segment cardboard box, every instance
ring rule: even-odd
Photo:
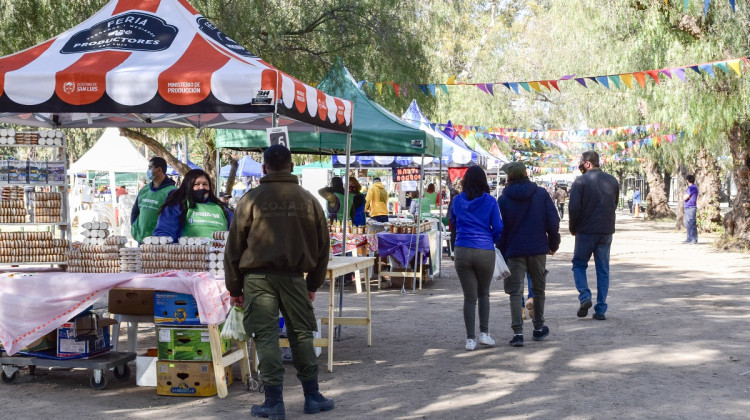
[[[208,328],[181,328],[157,327],[158,343],[158,359],[163,360],[192,361],[212,361],[212,356]],[[223,355],[231,348],[231,340],[220,340]]]
[[[154,295],[155,291],[151,289],[121,288],[114,288],[109,291],[108,307],[108,311],[114,314],[137,315],[154,315]]]
[[[105,318],[98,318],[95,324],[92,317],[78,317],[77,319],[63,324],[57,329],[57,357],[86,357],[106,352],[111,349],[110,340],[110,326],[116,323],[113,319]],[[84,340],[84,336],[92,337]]]
[[[157,357],[141,356],[136,356],[136,386],[157,387]]]
[[[36,340],[21,350],[23,352],[40,352],[46,350],[55,349],[57,345],[57,330],[55,330]]]
[[[201,326],[196,299],[192,295],[169,292],[156,291],[154,295],[154,323],[158,325]]]
[[[212,362],[180,361],[157,361],[157,395],[180,396],[212,396],[217,394],[217,391]],[[227,366],[224,370],[224,379],[227,385],[231,385],[233,381],[231,366]]]

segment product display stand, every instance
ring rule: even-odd
[[[28,234],[45,231],[40,229],[47,228],[55,240],[59,239],[68,240],[67,252],[70,248],[71,229],[69,211],[69,204],[66,174],[67,163],[66,142],[62,132],[55,130],[32,132],[16,132],[12,130],[0,129],[0,156],[5,150],[24,148],[32,150],[45,149],[53,150],[51,158],[47,161],[27,159],[6,160],[0,157],[0,191],[7,187],[16,188],[34,188],[34,198],[29,196],[30,191],[23,191],[25,213],[22,217],[15,212],[7,212],[16,215],[15,220],[0,215],[0,230],[4,233],[21,233],[21,241],[35,240],[28,238]],[[33,254],[33,247],[20,243],[3,248],[5,258],[0,259],[0,266],[37,265],[64,266],[68,263],[63,254],[53,260],[42,253]],[[59,193],[59,200],[43,200],[49,192],[56,197]],[[18,258],[13,258],[11,250],[17,252]],[[37,191],[48,187],[50,191]],[[6,244],[10,238],[2,237]],[[6,228],[11,228],[12,232],[7,232]],[[3,220],[14,220],[7,223]]]

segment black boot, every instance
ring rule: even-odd
[[[265,402],[261,405],[253,405],[251,409],[251,413],[253,417],[261,417],[268,418],[272,420],[285,420],[285,410],[282,393],[283,386],[281,385],[276,386],[264,385],[265,391]]]
[[[304,412],[308,414],[315,414],[321,411],[328,411],[334,409],[334,400],[329,398],[325,398],[319,391],[318,381],[317,378],[302,383],[305,399],[304,408]]]

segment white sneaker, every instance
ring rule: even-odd
[[[479,344],[490,346],[495,346],[495,342],[491,337],[489,333],[480,333],[478,340]]]
[[[472,351],[476,349],[477,345],[476,341],[472,339],[467,339],[466,342],[465,349],[468,351]]]

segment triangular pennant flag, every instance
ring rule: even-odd
[[[431,129],[431,130],[436,131],[437,131],[437,124],[433,123],[429,123],[431,124],[428,124]]]
[[[714,63],[714,66],[719,68],[726,73],[729,74],[729,69],[726,62],[718,62]]]
[[[587,87],[586,83],[584,78],[576,78],[575,80],[579,83],[584,87]]]
[[[510,90],[511,90],[510,84],[506,82],[503,83],[501,84]]]
[[[596,79],[596,81],[600,83],[606,87],[608,90],[609,88],[609,84],[607,76],[597,76]]]
[[[730,4],[734,13],[735,10],[736,12],[735,7],[735,0],[729,0]]]
[[[419,86],[422,91],[425,95],[430,96],[429,91],[427,87],[427,85],[420,84]]]
[[[383,83],[377,82],[379,83],[376,83],[377,88],[378,92],[379,95],[382,96],[382,91]]]
[[[637,73],[633,73],[633,75],[636,80],[641,87],[645,89],[645,73],[643,72],[635,72]]]
[[[689,0],[684,0],[683,9],[684,13],[687,13],[688,4]]]
[[[621,74],[620,77],[627,87],[627,88],[632,89],[633,74]]]
[[[713,69],[713,65],[709,63],[710,64],[703,64],[698,66],[700,69],[701,70],[707,73],[713,78],[715,78],[714,70]]]
[[[553,88],[554,87],[559,93],[560,91],[558,87],[558,81],[556,80],[550,80],[549,82]],[[585,87],[585,84],[584,85]]]
[[[403,85],[402,87],[401,85],[401,88],[403,92],[403,96],[406,97],[407,97],[407,85]]]
[[[374,82],[368,82],[367,85],[369,91],[370,89],[370,92],[374,92],[373,91],[375,85]]]
[[[486,85],[481,83],[480,84],[476,84],[477,88],[478,88],[485,93],[490,93],[487,90]]]
[[[536,91],[541,93],[541,87],[539,83],[540,82],[532,81],[534,82],[529,82],[529,86]]]
[[[363,85],[367,82],[364,80],[360,81],[357,84],[358,89],[360,89],[360,91],[363,87]]]
[[[549,92],[551,89],[549,83],[551,81],[540,81],[539,83],[543,86],[547,88]]]
[[[659,84],[659,77],[658,79],[659,72],[656,70],[650,70],[645,72],[647,74],[653,78],[657,85]]]
[[[486,84],[487,91],[488,91],[490,95],[494,96],[494,84],[490,83]]]
[[[598,82],[596,77],[589,77],[587,78],[594,82],[598,84],[600,82]]]
[[[440,84],[439,87],[447,94],[445,95],[449,95],[449,92],[447,88],[447,85],[444,84]]]
[[[615,84],[615,85],[619,90],[620,88],[620,83],[621,79],[619,75],[611,75],[607,77]]]
[[[682,81],[684,82],[686,81],[686,77],[685,70],[684,68],[676,68],[672,70],[675,75]]]
[[[522,88],[528,92],[530,92],[530,90],[529,83],[525,82],[519,82],[519,84]]]
[[[514,89],[515,93],[519,94],[518,83],[512,82],[513,83],[509,83],[513,91]]]
[[[695,65],[697,66],[690,66],[688,67],[696,72],[696,73],[701,74],[699,67],[699,66]]]
[[[457,77],[457,75],[453,75],[449,77],[449,78],[446,82],[447,85],[455,85],[455,81]]]
[[[398,84],[393,82],[392,83],[396,96],[399,97],[400,95],[400,88]]]
[[[710,0],[704,0],[704,16],[706,16],[709,8],[710,2]]]
[[[432,97],[435,97],[436,85],[434,84],[428,84],[427,86],[430,93]]]
[[[660,69],[659,72],[666,75],[667,77],[671,79],[672,77],[671,70],[669,69]]]
[[[733,59],[735,60],[731,60],[727,61],[727,65],[739,76],[741,76],[740,59]]]

